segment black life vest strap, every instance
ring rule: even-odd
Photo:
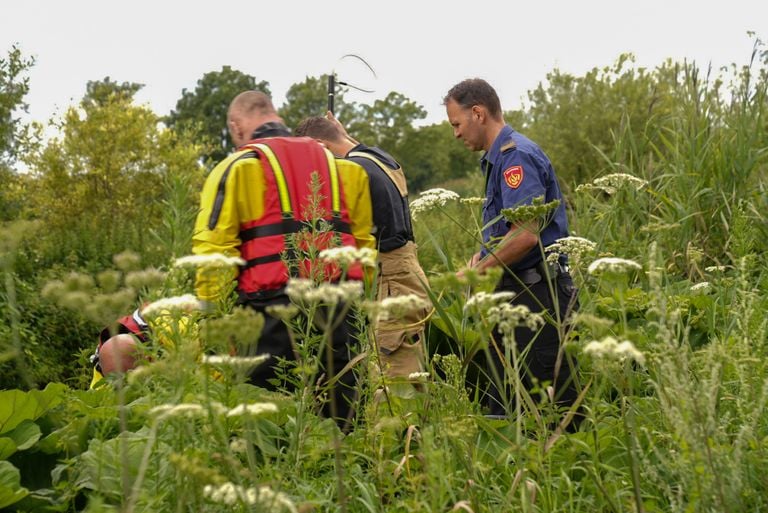
[[[266,225],[256,226],[241,231],[239,237],[242,243],[247,242],[256,238],[297,233],[303,229],[309,227],[308,222],[299,221],[292,219],[285,219],[278,222]],[[325,220],[331,225],[331,229],[336,232],[352,234],[350,224],[336,218]]]
[[[248,260],[242,267],[241,265],[241,270],[245,270],[255,266],[275,262],[281,260],[281,255],[278,253],[275,254],[267,255]]]

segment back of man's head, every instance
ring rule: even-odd
[[[259,91],[246,91],[237,95],[230,104],[228,112],[227,126],[235,146],[239,147],[252,138],[253,131],[258,127],[268,122],[282,122],[275,109],[269,96]]]
[[[248,117],[255,115],[267,115],[276,113],[275,109],[269,96],[264,93],[259,91],[252,90],[240,93],[230,102],[229,111],[230,116],[234,115]]]
[[[334,123],[322,116],[314,116],[306,118],[300,122],[293,132],[297,136],[304,136],[328,142],[339,143],[345,140],[344,135]]]

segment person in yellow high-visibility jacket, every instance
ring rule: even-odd
[[[201,208],[197,218],[193,240],[193,253],[198,255],[219,254],[242,258],[245,262],[231,278],[236,279],[240,302],[264,314],[265,322],[257,352],[270,354],[270,361],[254,370],[250,377],[251,383],[270,389],[275,389],[274,365],[281,359],[295,359],[289,334],[284,322],[268,313],[268,307],[290,303],[285,288],[292,272],[284,263],[283,255],[292,254],[295,248],[285,242],[320,217],[333,229],[333,237],[320,235],[309,242],[319,249],[329,246],[332,239],[341,241],[341,245],[359,248],[375,248],[375,240],[372,234],[372,208],[367,174],[358,164],[336,158],[320,144],[310,138],[293,137],[276,112],[269,97],[260,91],[245,91],[232,100],[228,113],[228,130],[238,150],[217,165],[207,178],[201,196]],[[331,377],[350,362],[358,332],[351,317],[339,324],[333,334],[333,369],[322,369],[334,381],[335,413],[326,405],[324,412],[341,420],[350,413],[356,385],[353,372]],[[197,276],[197,298],[206,301],[217,301],[228,286],[222,277],[200,271]],[[300,276],[313,273],[312,264],[299,258],[296,267]],[[353,267],[346,272],[345,279],[363,279],[362,269]],[[320,272],[329,281],[340,279],[337,271],[325,269]],[[327,359],[324,354],[318,361],[324,365]],[[312,194],[313,185],[320,190]]]

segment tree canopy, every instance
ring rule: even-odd
[[[265,81],[257,81],[255,77],[225,65],[221,70],[206,73],[198,80],[194,90],[183,89],[181,98],[177,101],[175,109],[165,118],[167,125],[177,131],[186,131],[197,137],[200,143],[206,145],[200,156],[210,163],[218,162],[231,152],[232,147],[226,123],[228,107],[232,99],[239,93],[246,90],[259,90],[270,95],[269,83]]]

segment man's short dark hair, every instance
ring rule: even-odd
[[[338,141],[343,139],[343,135],[334,123],[322,116],[314,116],[306,118],[300,122],[293,132],[294,136],[303,136],[330,141]]]
[[[443,105],[445,105],[451,100],[455,101],[461,107],[467,109],[471,108],[475,105],[480,105],[485,107],[492,118],[501,119],[502,113],[500,101],[496,92],[490,84],[484,80],[479,78],[470,78],[462,81],[452,87],[443,99]]]

